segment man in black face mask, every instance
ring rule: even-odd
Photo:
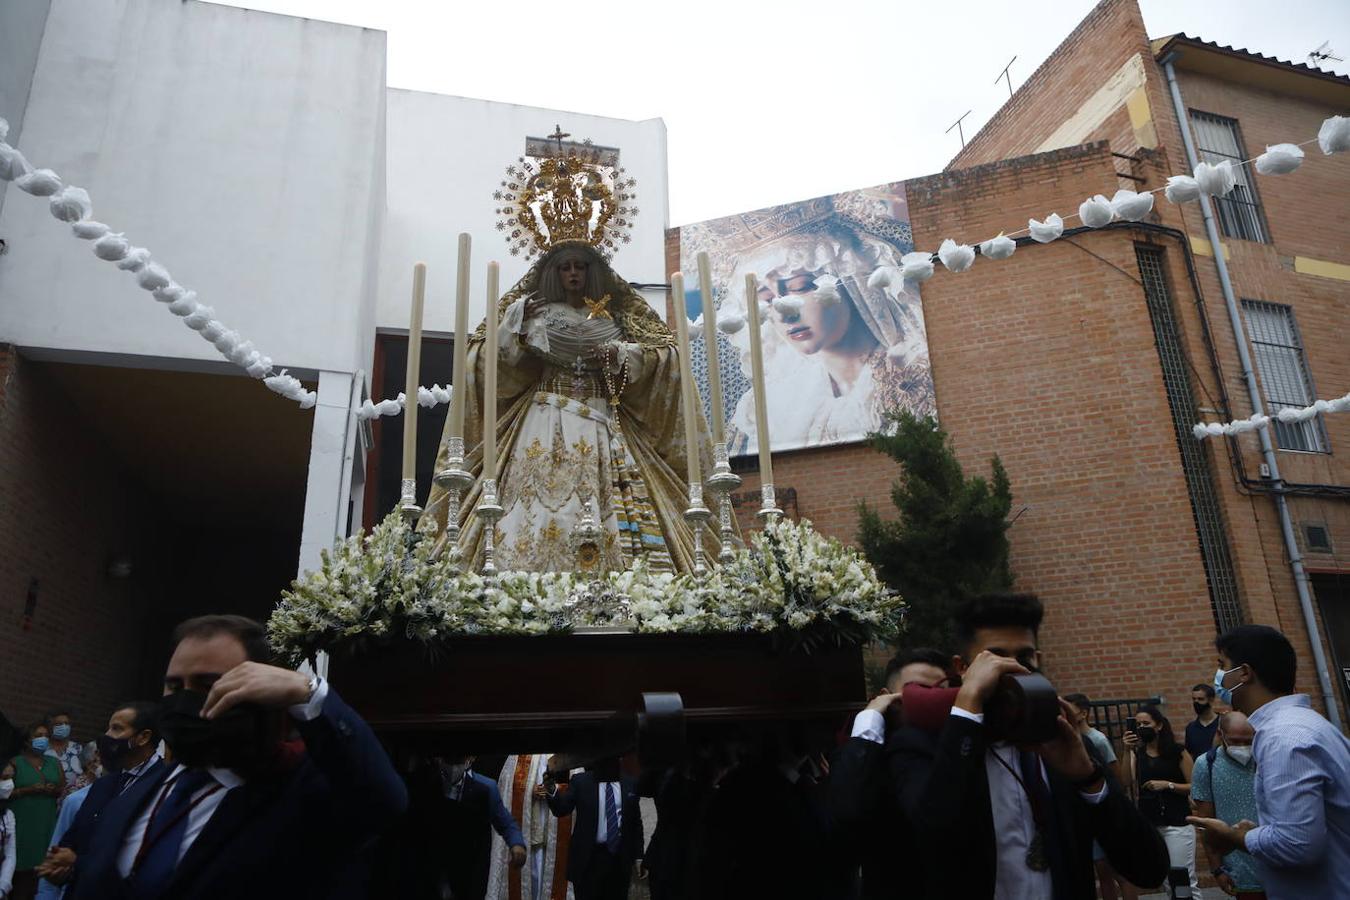
[[[147,700],[119,704],[112,714],[106,732],[96,739],[105,774],[91,785],[73,821],[56,846],[52,846],[37,873],[56,884],[66,884],[73,873],[76,860],[83,854],[104,809],[114,799],[142,778],[155,779],[164,765],[158,751],[159,736],[157,723],[158,705]]]
[[[1116,870],[1135,884],[1158,884],[1167,875],[1167,847],[1112,776],[1091,759],[1074,725],[1078,712],[1061,698],[1054,739],[1032,746],[1014,745],[985,730],[985,709],[1003,676],[1039,671],[1038,633],[1043,615],[1042,603],[1033,595],[990,595],[968,599],[955,609],[956,655],[951,666],[963,682],[939,735],[907,725],[888,735],[885,749],[896,794],[915,840],[911,853],[917,871],[898,876],[925,884],[922,896],[1062,898],[1095,896],[1093,840],[1097,841]]]
[[[86,851],[77,862],[73,898],[263,898],[360,896],[359,870],[366,847],[407,807],[406,789],[368,726],[320,678],[272,665],[263,625],[239,616],[201,616],[182,623],[175,632],[175,647],[167,669],[159,724],[171,757],[157,778],[142,777],[107,805]],[[282,741],[288,727],[296,729],[304,743]]]
[[[1219,716],[1214,710],[1215,690],[1211,684],[1199,683],[1192,688],[1191,695],[1196,718],[1186,725],[1184,741],[1185,747],[1193,760],[1199,759],[1215,746],[1215,738],[1219,723]]]

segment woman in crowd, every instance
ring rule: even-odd
[[[10,808],[10,800],[14,787],[15,768],[13,763],[6,761],[0,768],[0,898],[9,898],[12,892],[16,849],[16,828],[14,815]]]
[[[44,721],[28,726],[22,751],[12,762],[15,784],[10,802],[16,829],[15,873],[12,900],[32,900],[37,886],[37,876],[34,870],[44,859],[56,824],[58,801],[64,791],[64,778],[61,767],[56,758],[46,755],[49,748],[50,732]]]
[[[1127,752],[1124,760],[1125,778],[1137,784],[1140,810],[1165,839],[1172,868],[1185,867],[1189,873],[1193,897],[1200,897],[1195,864],[1195,831],[1185,822],[1189,811],[1190,783],[1193,761],[1185,749],[1176,740],[1169,721],[1157,706],[1145,705],[1136,712],[1137,728],[1124,734],[1123,739]]]
[[[61,767],[65,783],[63,797],[75,788],[77,779],[85,772],[81,758],[83,749],[79,743],[72,740],[72,725],[70,713],[62,708],[47,715],[47,724],[50,731],[49,746],[46,754],[56,759]]]

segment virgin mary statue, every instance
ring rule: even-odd
[[[476,479],[461,504],[461,551],[476,568],[482,558],[483,520],[471,512],[482,495],[483,369],[487,353],[498,353],[498,500],[504,511],[494,535],[498,568],[532,571],[577,570],[581,535],[600,534],[588,544],[593,558],[579,567],[605,571],[623,570],[640,559],[656,570],[692,570],[694,538],[682,515],[687,505],[686,452],[700,452],[708,471],[711,455],[705,422],[699,421],[699,447],[685,448],[677,352],[672,332],[638,293],[611,269],[602,251],[614,247],[616,228],[636,211],[622,205],[632,182],[617,181],[591,159],[562,154],[515,171],[502,213],[516,248],[533,244],[543,255],[498,304],[499,347],[486,346],[483,324],[469,340],[465,427],[465,467]],[[446,493],[435,487],[427,504],[445,541]],[[437,470],[447,465],[447,445],[443,442]]]

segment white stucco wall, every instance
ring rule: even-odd
[[[374,324],[374,296],[384,191],[384,32],[194,2],[52,0],[18,144],[32,163],[53,168],[67,181],[89,189],[96,216],[150,251],[172,274],[281,366],[348,371],[368,367]],[[0,262],[0,340],[47,351],[86,351],[183,360],[221,360],[217,352],[113,265],[99,260],[48,212],[46,200],[11,190],[0,217],[0,234],[10,245]]]
[[[45,27],[51,0],[23,0],[23,2],[0,2],[0,117],[4,117],[10,124],[8,141],[15,145],[21,140],[24,115]],[[3,209],[8,183],[0,182],[0,210]]]
[[[597,145],[620,148],[620,162],[637,181],[639,214],[631,243],[615,254],[614,269],[631,282],[654,283],[665,281],[664,232],[668,218],[665,127],[662,120],[630,121],[391,88],[388,94],[388,155],[387,212],[381,261],[377,324],[380,328],[407,328],[413,265],[420,260],[428,265],[425,328],[448,333],[452,328],[458,233],[472,234],[472,320],[475,324],[484,317],[486,264],[492,259],[502,263],[502,290],[506,291],[528,268],[523,259],[511,256],[501,235],[495,228],[497,203],[491,196],[504,176],[504,168],[524,153],[526,137],[549,135],[557,124],[575,140],[591,139]],[[649,301],[661,296],[648,292]]]

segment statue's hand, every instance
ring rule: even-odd
[[[537,295],[526,301],[524,311],[524,318],[528,319],[540,314],[548,304],[548,299]]]

